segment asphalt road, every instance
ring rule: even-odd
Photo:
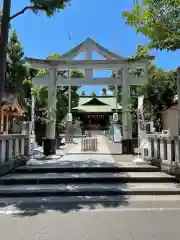
[[[87,205],[80,209],[65,211],[39,211],[35,210],[31,215],[28,211],[24,214],[16,213],[15,215],[9,214],[4,214],[1,210],[0,217],[0,238],[4,240],[83,240],[138,240],[142,239],[151,240],[180,240],[180,229],[179,225],[180,213],[180,201],[174,202],[154,202],[135,202],[126,206],[122,206],[106,208],[105,206],[100,205],[93,208]]]

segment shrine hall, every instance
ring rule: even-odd
[[[72,110],[73,118],[79,119],[84,125],[86,129],[92,130],[96,129],[100,130],[104,130],[108,127],[113,114],[116,110],[116,98],[113,96],[97,96],[93,97],[89,96],[81,96],[79,100],[79,102],[78,106],[73,108]],[[121,107],[117,102],[117,107],[118,111],[121,111]]]

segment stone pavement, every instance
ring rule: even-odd
[[[118,163],[122,162],[131,163],[133,161],[134,157],[134,155],[122,155],[121,152],[120,143],[114,143],[110,140],[107,138],[105,138],[106,145],[108,148],[110,152],[112,157],[113,157],[114,161]]]
[[[89,161],[94,162],[115,163],[115,162],[108,147],[106,143],[106,137],[101,135],[99,135],[98,137],[97,135],[97,140],[98,150],[95,152],[88,151],[86,152],[82,152],[81,149],[81,142],[80,138],[79,140],[74,147],[69,150],[66,155],[61,158],[61,161],[80,161],[87,162]]]

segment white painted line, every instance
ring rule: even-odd
[[[153,211],[154,212],[173,211],[180,211],[180,207],[178,208],[107,208],[91,209],[93,210],[89,209],[81,209],[80,212],[149,212]]]

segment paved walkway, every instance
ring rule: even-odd
[[[106,137],[105,138],[104,136],[106,145],[110,152],[112,157],[113,157],[114,161],[118,163],[121,162],[129,162],[129,163],[133,161],[134,156],[132,155],[123,155],[121,154],[121,150],[120,143],[114,143]]]
[[[74,139],[74,143],[68,144],[65,145],[67,146],[62,146],[60,150],[59,148],[57,151],[56,157],[52,159],[46,159],[44,158],[42,153],[38,153],[35,157],[26,163],[29,165],[46,164],[44,163],[51,164],[59,164],[67,166],[77,165],[78,166],[82,166],[86,165],[91,166],[113,166],[121,164],[122,165],[133,164],[133,160],[134,156],[132,155],[122,155],[121,153],[120,144],[118,143],[114,143],[105,136],[101,134],[97,135],[97,151],[95,152],[91,151],[87,151],[85,152],[81,151],[81,138],[76,138]]]
[[[98,148],[96,152],[93,152],[89,151],[85,152],[81,151],[81,142],[80,138],[76,145],[72,148],[71,149],[66,155],[61,158],[61,161],[76,161],[74,162],[80,161],[87,162],[111,163],[115,163],[115,162],[108,147],[106,143],[106,137],[104,136],[97,136],[97,144]]]

